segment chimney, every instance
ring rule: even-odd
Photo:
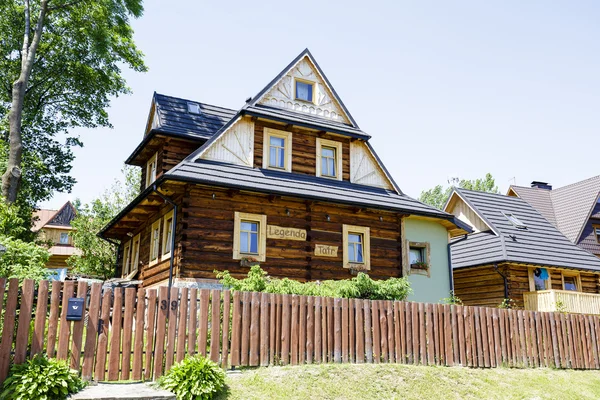
[[[546,182],[536,181],[531,182],[531,188],[536,188],[548,190],[552,190],[552,185],[550,185]]]

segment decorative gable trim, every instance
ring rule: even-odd
[[[253,167],[254,153],[254,122],[248,118],[239,117],[231,124],[212,142],[207,144],[208,146],[201,148],[199,154],[193,154],[194,160],[199,158],[204,159],[223,162],[250,167]]]
[[[76,211],[74,207],[70,201],[67,201],[61,208],[44,226],[66,226],[71,227],[70,223],[76,216]]]
[[[308,49],[305,49],[264,88],[250,101],[249,105],[254,106],[258,104],[277,107],[349,124],[358,129],[358,126],[328,80]],[[314,104],[295,99],[295,80],[315,82],[315,89]]]
[[[396,188],[393,182],[388,176],[380,163],[372,152],[370,147],[364,142],[360,141],[353,141],[350,145],[350,181],[353,183],[384,188],[390,190],[395,190]]]

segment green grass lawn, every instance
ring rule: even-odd
[[[562,399],[600,399],[600,372],[544,369],[478,369],[396,365],[392,364],[336,365],[327,364],[292,367],[274,367],[243,370],[240,374],[228,374],[226,381],[228,387],[227,391],[216,398],[221,399]]]

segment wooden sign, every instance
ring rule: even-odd
[[[315,253],[314,251],[315,256],[330,257],[337,257],[338,246],[331,246],[319,244],[316,244],[315,247]]]
[[[267,225],[267,238],[278,239],[305,241],[307,236],[306,230],[294,228],[286,227],[282,227],[271,225]]]

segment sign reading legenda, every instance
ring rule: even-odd
[[[281,227],[273,225],[267,225],[267,238],[278,239],[305,241],[307,237],[306,230],[294,228],[286,227]]]
[[[332,246],[319,244],[315,244],[315,250],[314,252],[315,256],[330,257],[337,257],[338,247],[339,246]]]

